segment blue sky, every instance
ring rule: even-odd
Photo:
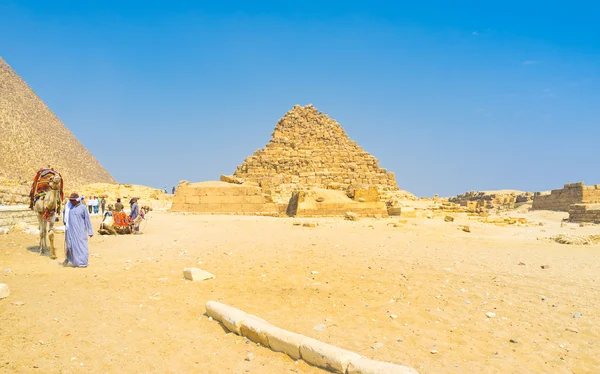
[[[600,4],[592,1],[471,1],[319,1],[168,1],[26,1],[0,0],[0,54],[23,78],[119,182],[171,187],[183,179],[191,181],[218,180],[219,174],[231,174],[245,158],[266,144],[278,119],[295,104],[313,104],[339,121],[350,137],[379,159],[381,166],[395,172],[399,186],[420,196],[450,196],[470,190],[498,189],[547,190],[572,182],[600,183],[598,149],[600,127]],[[123,153],[138,161],[124,164]]]

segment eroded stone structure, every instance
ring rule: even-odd
[[[282,201],[289,200],[293,191],[312,187],[343,191],[354,189],[368,189],[376,186],[381,192],[398,190],[394,173],[380,167],[378,160],[351,140],[339,123],[325,114],[320,112],[313,105],[303,106],[296,105],[279,120],[273,132],[271,140],[264,149],[257,150],[253,155],[248,157],[234,173],[234,177],[242,181],[257,183],[266,191]]]
[[[177,188],[173,201],[171,211],[178,212],[185,212],[207,214],[232,214],[276,216],[280,214],[278,208],[269,195],[265,195],[259,187],[254,186],[220,182],[213,182],[189,183],[183,180]]]
[[[467,207],[467,211],[473,212],[485,209],[513,209],[521,204],[530,203],[533,199],[533,194],[529,192],[518,191],[514,190],[499,190],[497,191],[471,191],[449,198],[448,201],[452,203],[459,204],[460,206]]]
[[[534,196],[532,210],[547,210],[569,212],[571,204],[579,204],[600,203],[600,184],[591,186],[585,186],[583,182],[575,183],[565,184],[563,189],[556,189],[549,192],[537,192]]]
[[[572,204],[569,209],[569,219],[571,222],[584,223],[600,223],[600,204]]]
[[[275,128],[271,140],[264,149],[258,150],[238,167],[233,176],[222,175],[219,182],[192,184],[182,182],[176,191],[171,211],[178,211],[199,213],[307,216],[342,216],[347,212],[373,216],[387,216],[387,205],[394,206],[394,201],[409,195],[404,191],[400,191],[396,184],[395,175],[380,167],[377,159],[350,140],[344,130],[337,122],[310,105],[304,107],[297,105],[280,119]]]

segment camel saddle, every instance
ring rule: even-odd
[[[32,209],[38,199],[43,196],[51,189],[50,182],[56,175],[60,175],[58,172],[50,168],[42,168],[37,172],[32,185],[30,192],[30,209]],[[60,198],[57,209],[60,213],[60,206],[63,200],[64,200],[63,185],[64,182],[61,175],[61,180],[59,188],[60,192]]]

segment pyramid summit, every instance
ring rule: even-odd
[[[80,186],[84,184],[100,182],[115,183],[113,178],[92,155],[75,137],[46,105],[39,99],[35,93],[1,57],[0,60],[0,176],[10,180],[31,180],[40,168],[50,166],[62,174],[67,186]]]
[[[338,122],[318,110],[312,105],[302,106],[296,105],[279,120],[272,134],[272,138],[265,148],[257,151],[246,159],[235,171],[234,176],[244,181],[258,183],[262,186],[268,186],[277,190],[277,186],[291,185],[339,190],[347,190],[350,186],[359,184],[365,187],[375,187],[384,191],[398,190],[394,174],[380,167],[378,160],[351,140]]]

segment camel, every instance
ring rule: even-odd
[[[37,215],[39,224],[40,238],[40,254],[42,256],[47,246],[46,235],[47,235],[50,242],[50,259],[56,259],[57,257],[55,252],[54,239],[54,224],[57,213],[61,212],[57,212],[60,200],[60,191],[61,179],[60,175],[55,174],[49,182],[50,189],[43,194],[35,203],[33,208]],[[47,223],[49,223],[49,231],[47,231]]]

